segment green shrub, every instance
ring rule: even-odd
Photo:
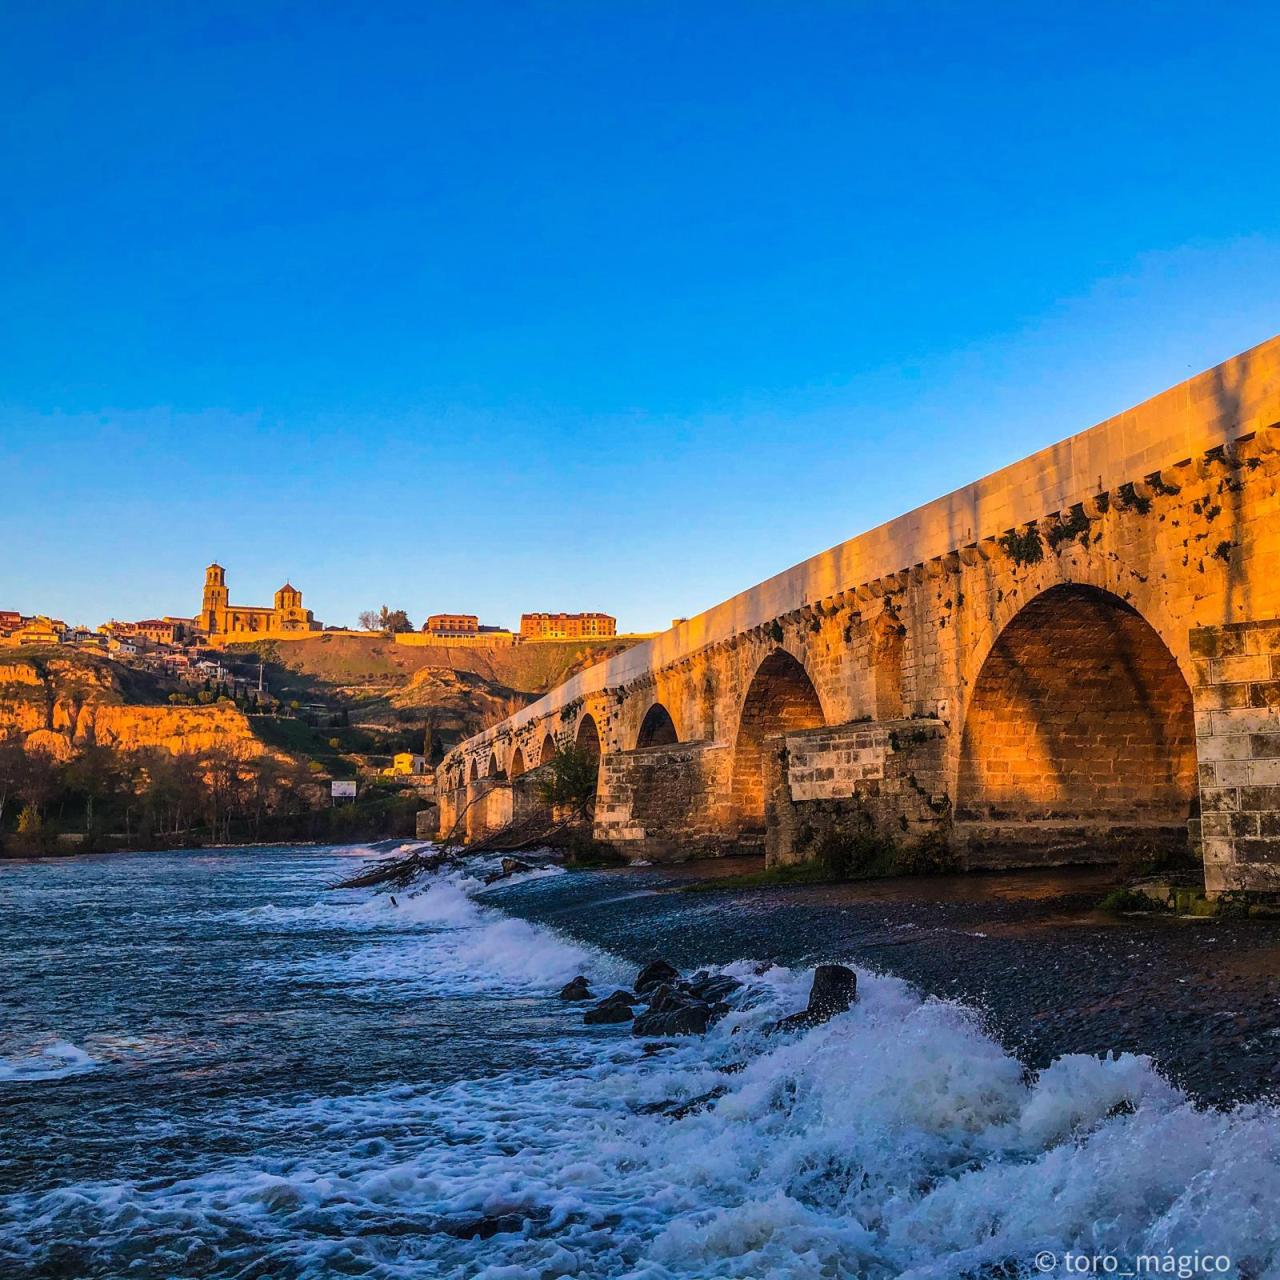
[[[1012,530],[1002,536],[999,540],[1000,545],[1017,566],[1024,567],[1036,564],[1043,560],[1044,551],[1038,527],[1033,524],[1021,531]]]
[[[599,762],[597,757],[573,744],[559,746],[550,760],[539,769],[537,791],[542,802],[553,809],[567,809],[582,821],[588,818],[594,805],[598,781]]]
[[[1099,904],[1099,909],[1112,914],[1121,914],[1133,912],[1146,912],[1165,909],[1163,905],[1143,892],[1129,887],[1124,887],[1110,891]]]

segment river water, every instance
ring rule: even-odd
[[[1211,1109],[1191,1100],[1140,1054],[1065,1053],[1034,1070],[1002,1045],[981,1009],[934,997],[859,961],[859,999],[851,1011],[805,1034],[765,1037],[763,1027],[804,1004],[811,975],[796,945],[725,956],[726,920],[747,913],[769,925],[768,900],[660,893],[640,874],[537,872],[491,887],[455,873],[397,895],[325,889],[371,851],[266,848],[0,865],[0,1275],[43,1277],[622,1277],[995,1277],[1078,1272],[1081,1255],[1112,1275],[1152,1257],[1170,1274],[1280,1277],[1280,1112],[1261,1099]],[[680,958],[743,978],[732,1012],[707,1035],[650,1051],[621,1027],[586,1028],[555,991],[581,971],[601,994],[629,981],[660,935],[679,942]],[[575,923],[593,902],[634,923],[630,938],[587,940]]]

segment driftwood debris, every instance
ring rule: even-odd
[[[405,888],[421,875],[453,865],[460,865],[477,856],[495,852],[515,852],[553,843],[572,825],[571,820],[553,820],[548,814],[536,814],[514,821],[468,845],[463,844],[461,834],[465,829],[465,808],[447,835],[439,843],[412,851],[399,857],[372,860],[362,865],[356,873],[332,886],[337,889],[366,888],[387,885],[397,888]]]

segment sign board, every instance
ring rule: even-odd
[[[355,799],[357,794],[357,783],[353,780],[332,780],[331,785],[331,795],[332,799],[345,798]]]

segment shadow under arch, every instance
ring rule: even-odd
[[[468,780],[472,782],[478,781],[479,775],[478,761],[473,758],[471,762],[470,768],[468,776]]]
[[[541,745],[539,758],[538,762],[539,766],[548,764],[553,759],[556,749],[554,738],[549,731],[544,737]]]
[[[508,776],[512,779],[519,778],[526,770],[524,754],[522,748],[517,746],[513,754]]]
[[[488,777],[497,779],[506,777],[500,766],[495,752],[491,752],[488,764],[487,773]]]
[[[765,826],[765,739],[770,736],[823,726],[826,722],[816,688],[802,664],[788,652],[778,649],[766,656],[757,669],[748,688],[740,713],[734,748],[732,787],[733,806],[741,833],[763,833]]]
[[[584,715],[578,726],[575,739],[577,748],[592,759],[598,759],[601,754],[601,743],[597,725],[592,715],[588,713]]]
[[[961,835],[965,824],[981,824],[988,838],[1004,844],[1086,843],[1093,857],[1104,858],[1103,846],[1140,836],[1185,847],[1188,820],[1198,799],[1194,719],[1191,691],[1168,645],[1135,608],[1114,594],[1092,586],[1069,584],[1050,587],[1023,606],[1001,631],[978,672],[965,716],[957,774],[955,819]]]
[[[680,740],[673,720],[667,708],[661,702],[655,702],[648,709],[640,726],[635,744],[637,749],[649,747],[677,744]]]

